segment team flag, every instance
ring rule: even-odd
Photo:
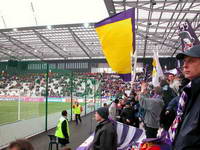
[[[160,81],[159,83],[160,78],[163,78],[164,76],[162,69],[160,64],[158,55],[158,51],[154,51],[154,55],[152,64],[153,68],[152,77],[152,83],[154,87],[160,86]]]
[[[117,150],[126,150],[134,145],[137,146],[146,138],[144,130],[130,126],[127,125],[119,122],[113,121],[114,126],[116,126],[118,142],[118,145]],[[76,150],[90,150],[92,145],[93,137],[94,139],[94,134],[92,134],[86,141],[79,146]]]
[[[104,54],[109,65],[112,69],[114,71],[120,75],[124,81],[131,81],[132,62],[131,57],[135,50],[135,9],[133,8],[128,10],[127,10],[105,19],[95,24],[96,31],[98,35],[103,51]]]

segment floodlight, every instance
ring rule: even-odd
[[[89,23],[85,23],[83,24],[85,28],[87,28],[91,25]]]
[[[51,30],[52,28],[52,26],[51,25],[47,25],[47,29]]]
[[[13,28],[13,31],[16,32],[19,30],[17,28]]]

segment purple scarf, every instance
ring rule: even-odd
[[[188,96],[186,92],[184,91],[183,91],[180,97],[178,106],[177,113],[176,117],[168,131],[168,137],[171,142],[171,144],[174,140],[177,128],[179,124],[182,120],[182,118],[185,108],[185,104],[186,104],[188,100]],[[187,88],[191,88],[191,82],[185,87]]]

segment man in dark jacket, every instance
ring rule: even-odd
[[[175,131],[175,134],[173,142],[173,149],[176,150],[196,150],[200,149],[200,45],[199,45],[191,48],[191,49],[184,52],[180,53],[176,56],[177,59],[181,59],[184,60],[183,71],[186,78],[190,79],[191,82],[182,91],[186,93],[186,101],[180,121],[178,124],[178,126]],[[178,109],[181,106],[180,99]]]
[[[162,79],[164,80],[161,80],[160,85],[162,88],[163,94],[162,96],[164,103],[165,104],[160,116],[160,122],[162,127],[166,130],[168,130],[170,125],[171,125],[171,121],[169,120],[169,116],[171,115],[164,113],[167,111],[166,108],[171,101],[171,100],[177,96],[173,89],[171,88],[170,87],[166,79]]]
[[[175,97],[178,95],[172,90],[174,89],[171,89],[167,81],[165,80],[167,79],[163,79],[162,81],[161,79],[160,86],[162,87],[163,93],[163,97],[162,95],[163,99],[163,100],[165,104],[166,107],[170,101]]]
[[[95,118],[98,123],[95,130],[95,136],[94,136],[92,149],[95,150],[116,150],[117,148],[117,135],[116,130],[113,125],[111,121],[108,120],[108,109],[104,107],[101,107],[96,111]]]
[[[125,124],[133,126],[134,121],[135,119],[134,115],[134,111],[132,107],[131,108],[131,104],[128,100],[128,103],[127,101],[124,109],[123,109],[120,115],[122,122]]]

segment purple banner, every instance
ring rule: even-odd
[[[133,21],[131,22],[135,24],[135,10],[136,9],[133,8],[129,9],[120,13],[118,13],[101,21],[95,24],[95,28],[108,24],[109,24],[119,21],[124,20],[130,18],[132,18]]]
[[[127,82],[131,81],[131,73],[127,74],[119,74],[119,75],[122,79],[123,81]]]
[[[118,142],[118,145],[117,150],[126,150],[133,145],[137,145],[142,142],[142,140],[146,138],[144,131],[142,129],[136,128],[132,126],[129,126],[125,124],[118,122],[112,120],[114,126],[116,126]],[[76,150],[88,150],[92,147],[92,143],[94,136],[94,134],[92,134],[86,141],[79,146]]]
[[[132,44],[133,48],[133,53],[135,50],[135,44],[136,38],[135,34],[136,36],[135,31],[135,8],[132,8],[127,10],[116,14],[101,21],[95,24],[95,28],[108,24],[109,24],[119,21],[124,20],[130,18],[131,18],[132,22],[132,26],[133,40]]]

